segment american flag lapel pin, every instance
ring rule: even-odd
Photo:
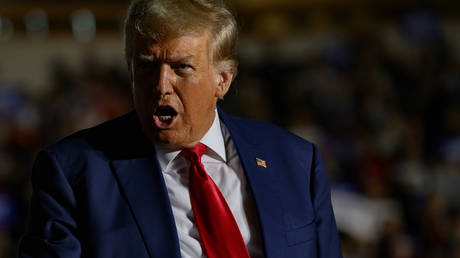
[[[267,168],[266,161],[259,158],[256,158],[256,163],[257,165],[262,167]]]

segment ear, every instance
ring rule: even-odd
[[[230,69],[228,70],[219,72],[218,76],[217,77],[217,86],[216,95],[214,95],[218,98],[222,98],[225,96],[229,89],[233,78],[234,73]]]

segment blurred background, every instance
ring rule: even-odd
[[[241,29],[239,48],[240,72],[222,105],[227,112],[277,124],[319,145],[331,179],[333,203],[345,257],[432,258],[460,258],[460,2],[452,1],[382,0],[368,1],[320,0],[236,0],[230,3],[237,15]],[[31,165],[38,150],[79,129],[94,125],[124,113],[132,108],[129,82],[123,57],[122,26],[129,0],[60,1],[54,0],[0,0],[0,257],[15,257],[18,241],[24,230],[31,190],[29,179]]]

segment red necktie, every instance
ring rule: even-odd
[[[240,231],[230,209],[223,196],[211,178],[207,174],[201,161],[201,158],[206,149],[205,145],[199,143],[194,146],[183,150],[180,154],[191,162],[191,166],[189,178],[189,187],[190,197],[196,223],[198,229],[205,254],[210,258],[248,258],[249,255]]]

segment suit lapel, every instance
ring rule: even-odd
[[[166,188],[156,160],[153,156],[139,158],[126,160],[114,160],[112,163],[113,169],[118,179],[124,195],[129,204],[131,210],[144,240],[148,251],[151,257],[180,257],[180,249],[174,220]]]
[[[236,147],[246,175],[247,181],[249,185],[256,204],[264,243],[265,254],[267,258],[274,257],[283,257],[283,249],[285,241],[283,227],[283,214],[280,196],[280,190],[277,183],[277,179],[279,172],[271,161],[275,160],[271,153],[258,146],[254,143],[249,141],[241,130],[234,125],[229,117],[218,108],[220,117],[229,131],[233,141]],[[266,168],[257,164],[257,158],[266,162]]]
[[[119,153],[114,154],[111,163],[112,168],[120,186],[123,196],[127,201],[143,238],[150,257],[180,257],[180,248],[173,215],[163,177],[153,150],[147,139],[140,137],[143,139],[128,140],[124,143],[126,147]],[[228,129],[236,147],[249,185],[256,204],[264,243],[265,257],[283,257],[285,242],[283,213],[280,195],[280,190],[277,183],[281,167],[277,167],[274,162],[276,158],[273,153],[264,149],[253,139],[246,139],[244,131],[237,127],[227,115],[218,109],[220,117]],[[143,135],[138,126],[131,132],[124,131],[124,135]],[[266,161],[266,168],[257,165],[256,157]],[[132,116],[137,124],[137,117]]]

